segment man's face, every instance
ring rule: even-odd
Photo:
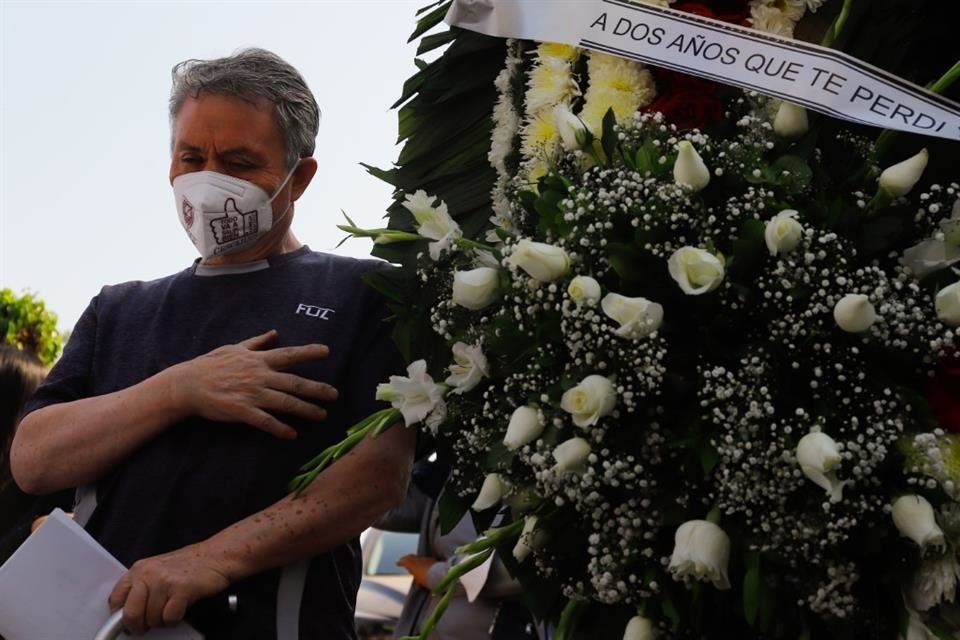
[[[285,142],[272,113],[272,105],[265,100],[249,101],[234,97],[202,94],[197,98],[186,98],[176,119],[172,156],[169,175],[170,181],[183,174],[206,170],[237,177],[253,183],[273,195],[287,175]],[[293,194],[289,182],[283,193],[278,193],[272,205],[275,220],[288,209]]]

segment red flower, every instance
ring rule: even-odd
[[[718,85],[714,82],[670,71],[658,69],[654,70],[659,96],[645,109],[663,113],[669,123],[676,125],[681,130],[696,128],[702,129],[720,121],[723,115],[723,107]]]
[[[703,129],[721,120],[723,116],[723,104],[720,87],[716,82],[662,69],[653,69],[655,75],[658,97],[645,110],[662,112],[669,123],[676,125],[681,130],[696,128]],[[715,3],[717,10],[701,2],[683,2],[673,5],[674,9],[696,15],[738,24],[746,24],[747,4],[744,0],[720,0]]]
[[[927,387],[927,398],[932,408],[939,425],[945,430],[956,433],[960,433],[960,356],[954,354],[940,360],[937,366],[936,374]]]

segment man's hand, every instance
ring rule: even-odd
[[[297,431],[271,415],[272,411],[317,421],[325,420],[326,412],[317,402],[333,402],[337,397],[337,390],[332,386],[283,371],[300,364],[325,358],[330,351],[325,345],[315,344],[293,347],[266,349],[278,334],[272,330],[235,345],[223,346],[195,359],[176,365],[172,369],[172,389],[186,415],[194,415],[217,421],[245,423],[281,438],[294,439]]]
[[[407,554],[398,559],[396,564],[402,567],[412,575],[415,582],[421,587],[430,590],[428,578],[429,569],[438,561],[433,558],[411,554]]]
[[[122,608],[125,629],[135,635],[140,635],[150,628],[175,625],[183,620],[188,607],[199,600],[212,596],[226,589],[230,583],[223,570],[203,550],[202,545],[193,545],[176,551],[138,561],[118,580],[108,600],[111,612]]]

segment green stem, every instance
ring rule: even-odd
[[[483,536],[474,542],[460,547],[456,551],[460,554],[474,554],[491,548],[497,545],[503,540],[518,537],[523,528],[525,520],[521,519],[501,527],[489,529],[484,532]]]
[[[460,238],[455,241],[459,247],[465,249],[476,249],[493,252],[497,251],[496,247],[465,238]]]
[[[451,600],[455,589],[451,586],[446,591],[438,603],[436,607],[424,625],[417,639],[420,640],[427,640],[430,634],[436,626],[449,604]]]
[[[350,451],[363,440],[368,437],[374,438],[398,422],[400,418],[400,412],[395,409],[384,409],[369,416],[347,431],[347,437],[341,441],[327,448],[300,468],[302,473],[293,478],[289,486],[295,497],[299,496],[316,478],[325,468]]]
[[[960,59],[951,68],[938,79],[927,86],[926,89],[935,94],[941,94],[952,86],[958,80],[960,80]],[[900,132],[892,129],[888,129],[883,131],[877,139],[874,148],[874,157],[878,159],[882,157],[893,138]]]
[[[722,514],[720,510],[716,505],[710,511],[706,517],[706,520],[714,524],[719,524]]]
[[[840,34],[850,14],[854,0],[845,0],[841,11],[828,30],[821,43],[822,46],[832,48],[837,38]]]
[[[569,600],[562,613],[554,637],[555,640],[568,640],[573,637],[580,618],[587,606],[587,602],[583,600],[574,600]]]

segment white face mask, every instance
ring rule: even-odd
[[[274,224],[272,202],[293,174],[296,168],[287,175],[272,197],[257,185],[245,180],[211,171],[202,171],[183,174],[175,178],[172,183],[180,219],[188,235],[203,259],[235,253],[253,245],[269,231]],[[289,211],[289,206],[278,218],[277,222]]]

